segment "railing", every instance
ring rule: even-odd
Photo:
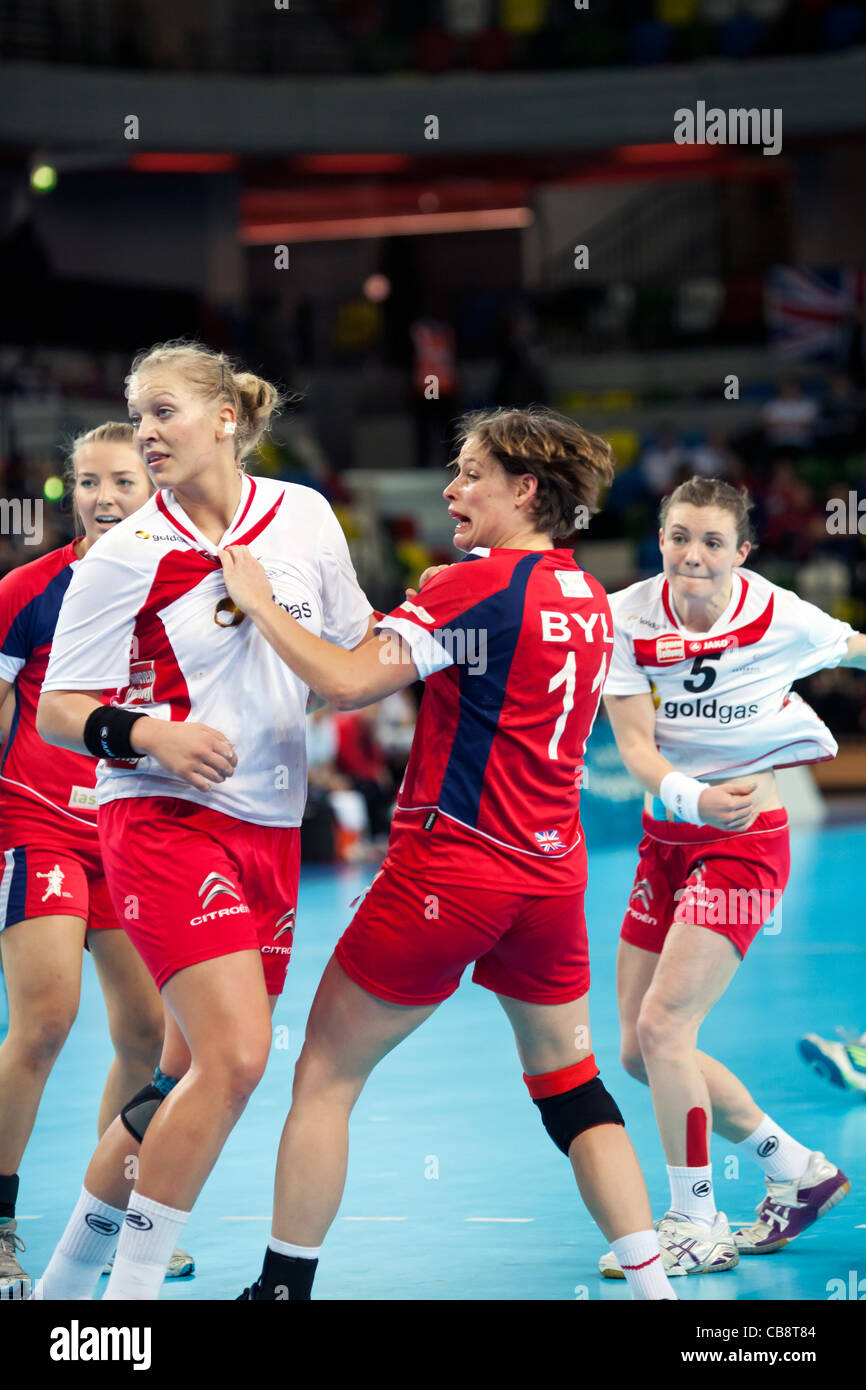
[[[680,280],[685,266],[691,275],[720,273],[718,191],[708,182],[655,186],[604,216],[587,228],[577,230],[572,241],[588,246],[590,276],[634,282],[663,279],[668,275]],[[574,286],[580,277],[574,268],[574,253],[571,244],[566,250],[552,257],[543,276],[547,289],[561,289],[565,285]]]

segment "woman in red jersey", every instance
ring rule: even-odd
[[[153,489],[135,449],[129,424],[108,423],[79,436],[72,445],[66,474],[81,534],[68,544],[12,571],[0,582],[0,705],[8,693],[13,704],[10,730],[0,760],[0,947],[9,998],[10,1028],[0,1048],[0,1298],[22,1298],[30,1283],[16,1256],[21,1246],[15,1219],[19,1167],[35,1121],[43,1089],[78,1010],[84,942],[92,953],[105,1000],[114,1055],[99,1107],[98,1130],[102,1134],[127,1098],[150,1079],[160,1051],[163,1029],[161,1004],[150,977],[118,921],[108,895],[97,836],[94,758],[49,748],[35,731],[36,706],[63,595],[80,560],[113,526],[145,504]]]
[[[467,554],[378,624],[380,639],[353,653],[340,653],[273,608],[268,581],[244,549],[221,552],[228,590],[283,659],[319,694],[344,710],[373,702],[421,677],[427,682],[410,759],[394,819],[387,858],[326,968],[311,1011],[278,1160],[273,1227],[262,1273],[243,1299],[309,1299],[320,1246],[336,1214],[345,1182],[349,1115],[372,1068],[453,993],[466,966],[475,962],[473,979],[495,992],[512,1024],[528,1090],[555,1145],[568,1156],[589,1211],[621,1255],[636,1298],[674,1298],[663,1269],[641,1172],[615,1103],[600,1080],[589,1035],[587,946],[583,902],[588,864],[579,819],[579,774],[613,642],[605,591],[553,539],[575,532],[613,472],[610,446],[551,412],[508,410],[467,417],[454,479],[443,493],[455,520],[454,543]]]

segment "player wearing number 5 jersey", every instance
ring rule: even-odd
[[[836,1166],[791,1137],[760,1109],[741,1082],[722,1064],[696,1048],[699,1025],[728,986],[755,935],[777,910],[789,873],[788,823],[772,769],[832,758],[837,746],[828,728],[790,688],[793,681],[821,668],[842,665],[866,667],[866,636],[742,567],[750,551],[747,495],[718,480],[693,478],[662,502],[660,541],[664,573],[611,596],[615,650],[604,698],[624,762],[646,788],[640,859],[621,934],[618,985],[624,1066],[634,1077],[649,1083],[668,1164],[672,1203],[658,1230],[669,1275],[725,1271],[743,1254],[764,1254],[782,1247],[845,1196],[850,1184]],[[715,1206],[708,1144],[710,1127],[759,1162],[768,1184],[756,1221],[732,1233]],[[613,1278],[622,1274],[614,1254],[602,1257],[601,1272]]]
[[[349,1114],[372,1068],[453,993],[466,966],[474,963],[474,980],[496,993],[514,1029],[528,1089],[555,1144],[569,1156],[589,1210],[624,1260],[636,1298],[673,1298],[663,1269],[641,1172],[615,1103],[600,1081],[589,1036],[587,947],[583,905],[587,868],[579,817],[580,770],[612,646],[610,612],[604,590],[552,541],[573,531],[576,506],[594,507],[599,486],[612,475],[609,445],[549,412],[506,411],[468,418],[454,480],[444,493],[456,522],[455,543],[467,555],[378,623],[379,640],[350,655],[313,638],[285,614],[274,614],[267,578],[243,548],[222,552],[227,589],[295,673],[340,708],[358,708],[422,677],[426,689],[385,863],[335,950],[314,1000],[278,1159],[273,1230],[261,1275],[244,1299],[309,1298],[320,1245],[339,1207],[346,1172]]]

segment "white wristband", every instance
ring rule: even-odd
[[[676,771],[671,771],[662,779],[659,790],[659,795],[665,807],[682,820],[690,822],[700,826],[704,824],[699,815],[698,806],[699,797],[707,785]]]

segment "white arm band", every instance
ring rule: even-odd
[[[704,824],[699,815],[698,806],[699,797],[706,788],[706,784],[676,771],[671,771],[662,779],[659,790],[659,795],[665,807],[682,820],[690,822],[699,826]]]

